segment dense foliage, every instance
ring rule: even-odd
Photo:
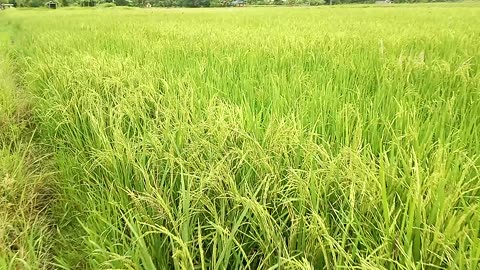
[[[89,7],[99,5],[103,3],[115,3],[116,6],[130,6],[145,7],[148,3],[154,7],[224,7],[231,6],[233,1],[231,0],[57,0],[63,6],[80,6]],[[375,0],[312,0],[246,0],[245,2],[249,5],[304,5],[315,6],[327,4],[342,4],[365,3],[374,3]],[[39,7],[44,5],[44,3],[51,0],[0,0],[6,2],[14,4],[20,7]],[[456,0],[394,0],[395,3],[418,3],[451,1],[458,1]]]
[[[356,7],[208,9],[111,9],[9,10],[0,15],[0,26],[9,28],[11,37],[0,48],[11,47],[0,62],[2,98],[0,120],[6,123],[28,123],[35,135],[26,136],[24,149],[3,135],[0,159],[18,161],[0,163],[0,269],[406,269],[479,269],[480,249],[480,111],[480,5],[468,3],[361,8]],[[10,104],[22,90],[31,97],[32,103],[23,110]],[[23,170],[22,163],[37,163],[47,160],[53,165],[49,171],[38,165]],[[30,156],[29,141],[43,148]],[[53,185],[54,195],[45,195],[45,183]],[[17,125],[0,125],[6,135]],[[30,111],[30,116],[18,116],[20,111]]]

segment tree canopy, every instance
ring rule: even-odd
[[[120,6],[129,6],[144,7],[149,4],[154,7],[215,7],[230,6],[234,0],[57,0],[61,6],[95,6],[99,4],[110,3]],[[247,5],[306,5],[315,6],[329,4],[370,3],[374,3],[376,0],[330,0],[304,0],[246,0]],[[0,3],[10,3],[22,7],[41,7],[49,0],[0,0]],[[428,2],[451,1],[456,1],[454,0],[393,0],[394,3],[405,3]]]

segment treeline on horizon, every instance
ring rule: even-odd
[[[56,0],[60,6],[79,6],[84,7],[99,6],[121,6],[144,7],[148,5],[155,7],[214,7],[231,6],[236,0]],[[248,5],[306,5],[315,6],[333,4],[349,4],[374,3],[376,0],[293,0],[237,0],[244,2]],[[48,0],[0,0],[0,3],[7,3],[12,4],[16,7],[43,7]],[[392,0],[392,3],[416,3],[439,2],[459,2],[456,0]]]

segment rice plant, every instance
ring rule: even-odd
[[[384,7],[181,9],[69,9],[50,11],[6,11],[0,22],[18,22],[11,55],[23,88],[33,96],[33,115],[39,138],[54,156],[58,200],[51,206],[56,230],[51,263],[56,268],[79,269],[480,269],[480,105],[480,5],[472,3]]]

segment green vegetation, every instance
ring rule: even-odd
[[[50,216],[46,210],[53,200],[51,185],[53,181],[49,171],[48,155],[42,152],[36,141],[34,124],[31,120],[31,108],[29,95],[18,89],[12,63],[8,56],[10,40],[9,36],[15,29],[10,23],[6,24],[2,17],[0,28],[0,269],[38,269],[51,260],[49,249],[51,233],[47,221]]]
[[[0,133],[1,143],[0,168],[0,269],[44,268],[83,269],[338,269],[480,269],[480,41],[480,4],[466,3],[387,7],[200,9],[143,10],[139,9],[10,10],[0,13],[2,39]],[[13,249],[8,231],[18,239]]]
[[[234,0],[55,0],[62,6],[74,6],[91,7],[108,3],[113,3],[117,6],[145,7],[148,5],[155,7],[228,7],[234,5],[236,1]],[[336,5],[337,4],[370,4],[375,3],[375,0],[300,0],[246,0],[241,2],[249,5],[260,6],[258,5],[287,6],[316,6],[328,4]],[[40,7],[50,0],[0,0],[0,2],[4,2],[13,4],[18,7]],[[418,3],[441,2],[463,2],[463,0],[394,0],[395,3]],[[479,1],[477,0],[466,0],[469,1]]]

